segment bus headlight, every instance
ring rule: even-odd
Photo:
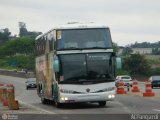
[[[69,99],[66,97],[61,97],[61,100],[65,101],[63,100],[67,101]]]
[[[109,99],[114,98],[115,98],[115,95],[113,93],[112,95],[108,95],[108,97]]]
[[[111,99],[112,97],[112,95],[108,95],[108,98]]]
[[[115,98],[115,95],[112,95],[112,98]]]

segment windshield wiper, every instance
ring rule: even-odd
[[[98,47],[94,46],[96,47],[92,47],[84,48],[85,49],[111,49],[111,47]]]
[[[81,48],[73,47],[69,47],[65,48],[57,49],[58,50],[83,50]]]

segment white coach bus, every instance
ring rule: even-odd
[[[41,99],[42,103],[46,103],[49,100],[55,101],[56,106],[59,107],[66,103],[85,102],[97,102],[101,106],[106,106],[106,101],[110,101],[114,100],[115,96],[115,54],[112,47],[112,42],[109,28],[103,25],[97,25],[93,24],[69,24],[56,27],[52,29],[46,33],[41,35],[36,38],[36,66],[37,90],[38,95]]]

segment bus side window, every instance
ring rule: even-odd
[[[49,40],[50,47],[50,51],[53,51],[53,46],[54,42],[52,41],[54,41],[52,37],[50,41]]]
[[[58,49],[57,48],[57,41],[54,41],[53,46],[54,44],[54,50]]]

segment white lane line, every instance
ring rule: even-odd
[[[152,110],[160,112],[160,110],[158,109],[152,109]]]
[[[124,112],[131,113],[131,110],[124,105],[124,104],[119,101],[115,101],[117,100],[113,101],[109,101],[115,104],[119,105],[126,111]]]
[[[50,114],[57,114],[54,112],[48,111],[46,110],[35,106],[21,101],[22,100],[18,100],[20,103],[35,109],[39,111],[40,111]]]

